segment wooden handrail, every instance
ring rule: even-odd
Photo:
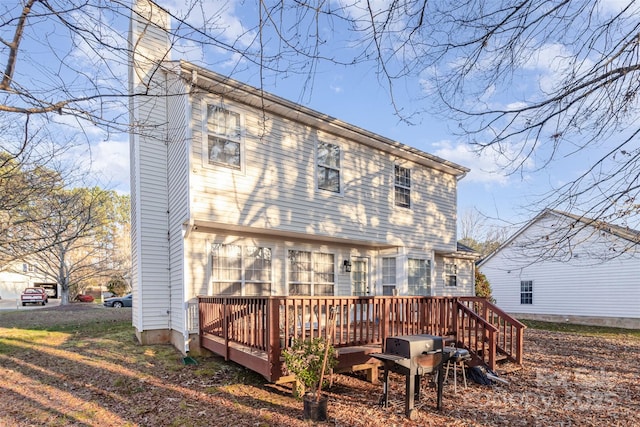
[[[481,312],[485,320],[495,326],[498,330],[498,334],[496,342],[496,350],[513,362],[522,365],[524,360],[524,335],[525,325],[490,302],[486,298],[478,297],[461,297],[457,300],[473,311]],[[481,306],[481,310],[474,310],[468,306],[472,304]]]
[[[484,363],[491,369],[495,370],[497,360],[496,355],[496,337],[498,329],[464,304],[457,301],[458,323],[458,329],[456,332],[456,338],[458,343],[470,350],[471,354]]]

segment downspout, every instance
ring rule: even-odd
[[[184,352],[186,356],[183,360],[186,363],[192,360],[189,356],[190,346],[189,314],[189,300],[186,281],[183,280],[183,290],[184,312],[184,329],[183,327]],[[183,225],[183,249],[192,231],[196,229],[193,218],[190,218],[188,222]],[[184,277],[184,271],[183,273],[183,279]],[[183,255],[184,258],[184,252]]]

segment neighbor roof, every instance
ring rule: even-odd
[[[640,231],[594,219],[553,209],[544,209],[524,226],[515,233],[491,253],[479,262],[479,265],[483,264],[499,252],[532,225],[544,216],[550,214],[558,216],[563,216],[571,219],[578,223],[584,224],[609,233],[620,238],[627,240],[635,244],[640,243]]]

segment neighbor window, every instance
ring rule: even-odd
[[[215,105],[207,105],[207,122],[208,150],[207,155],[208,163],[214,165],[220,165],[236,169],[241,169],[241,149],[242,151],[240,115],[236,113]]]
[[[317,148],[317,181],[318,189],[328,190],[338,193],[340,192],[340,178],[341,172],[340,151],[340,147],[334,144],[319,142]]]
[[[267,295],[271,294],[272,261],[270,248],[254,247],[250,246],[245,248],[235,245],[214,244],[211,249],[212,269],[212,286],[214,295]]]
[[[410,259],[408,261],[408,287],[409,295],[426,296],[430,295],[430,261],[422,259]]]
[[[533,290],[533,282],[529,280],[527,281],[521,281],[520,284],[521,287],[520,292],[520,299],[521,299],[520,303],[523,304],[528,304],[528,305],[532,304]]]
[[[393,295],[396,288],[396,258],[392,257],[386,257],[382,259],[382,275],[383,295]]]
[[[410,170],[401,166],[395,165],[395,205],[400,207],[409,208],[411,207],[411,183]]]
[[[445,266],[445,286],[448,286],[453,287],[457,286],[457,265],[455,264],[449,263],[445,263],[444,268]]]
[[[324,253],[313,253],[308,251],[288,250],[288,257],[289,264],[288,273],[289,295],[326,295],[330,296],[334,295],[335,281],[335,258],[334,254]]]

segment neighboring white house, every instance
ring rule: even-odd
[[[19,260],[11,263],[0,268],[0,298],[7,299],[19,299],[22,291],[27,287],[32,287],[36,286],[45,288],[50,298],[57,298],[59,294],[59,286],[49,278],[34,264],[24,261]]]
[[[640,328],[640,232],[587,218],[552,210],[544,210],[509,239],[493,253],[479,263],[478,267],[486,276],[492,288],[493,296],[501,309],[518,318],[636,328]]]
[[[198,295],[404,295],[474,295],[474,254],[456,249],[457,182],[468,172],[466,168],[312,110],[184,61],[170,61],[167,13],[153,3],[138,0],[131,23],[130,42],[135,47],[130,74],[131,112],[131,167],[133,324],[142,343],[170,342],[183,351],[188,351],[193,330],[189,313]]]

